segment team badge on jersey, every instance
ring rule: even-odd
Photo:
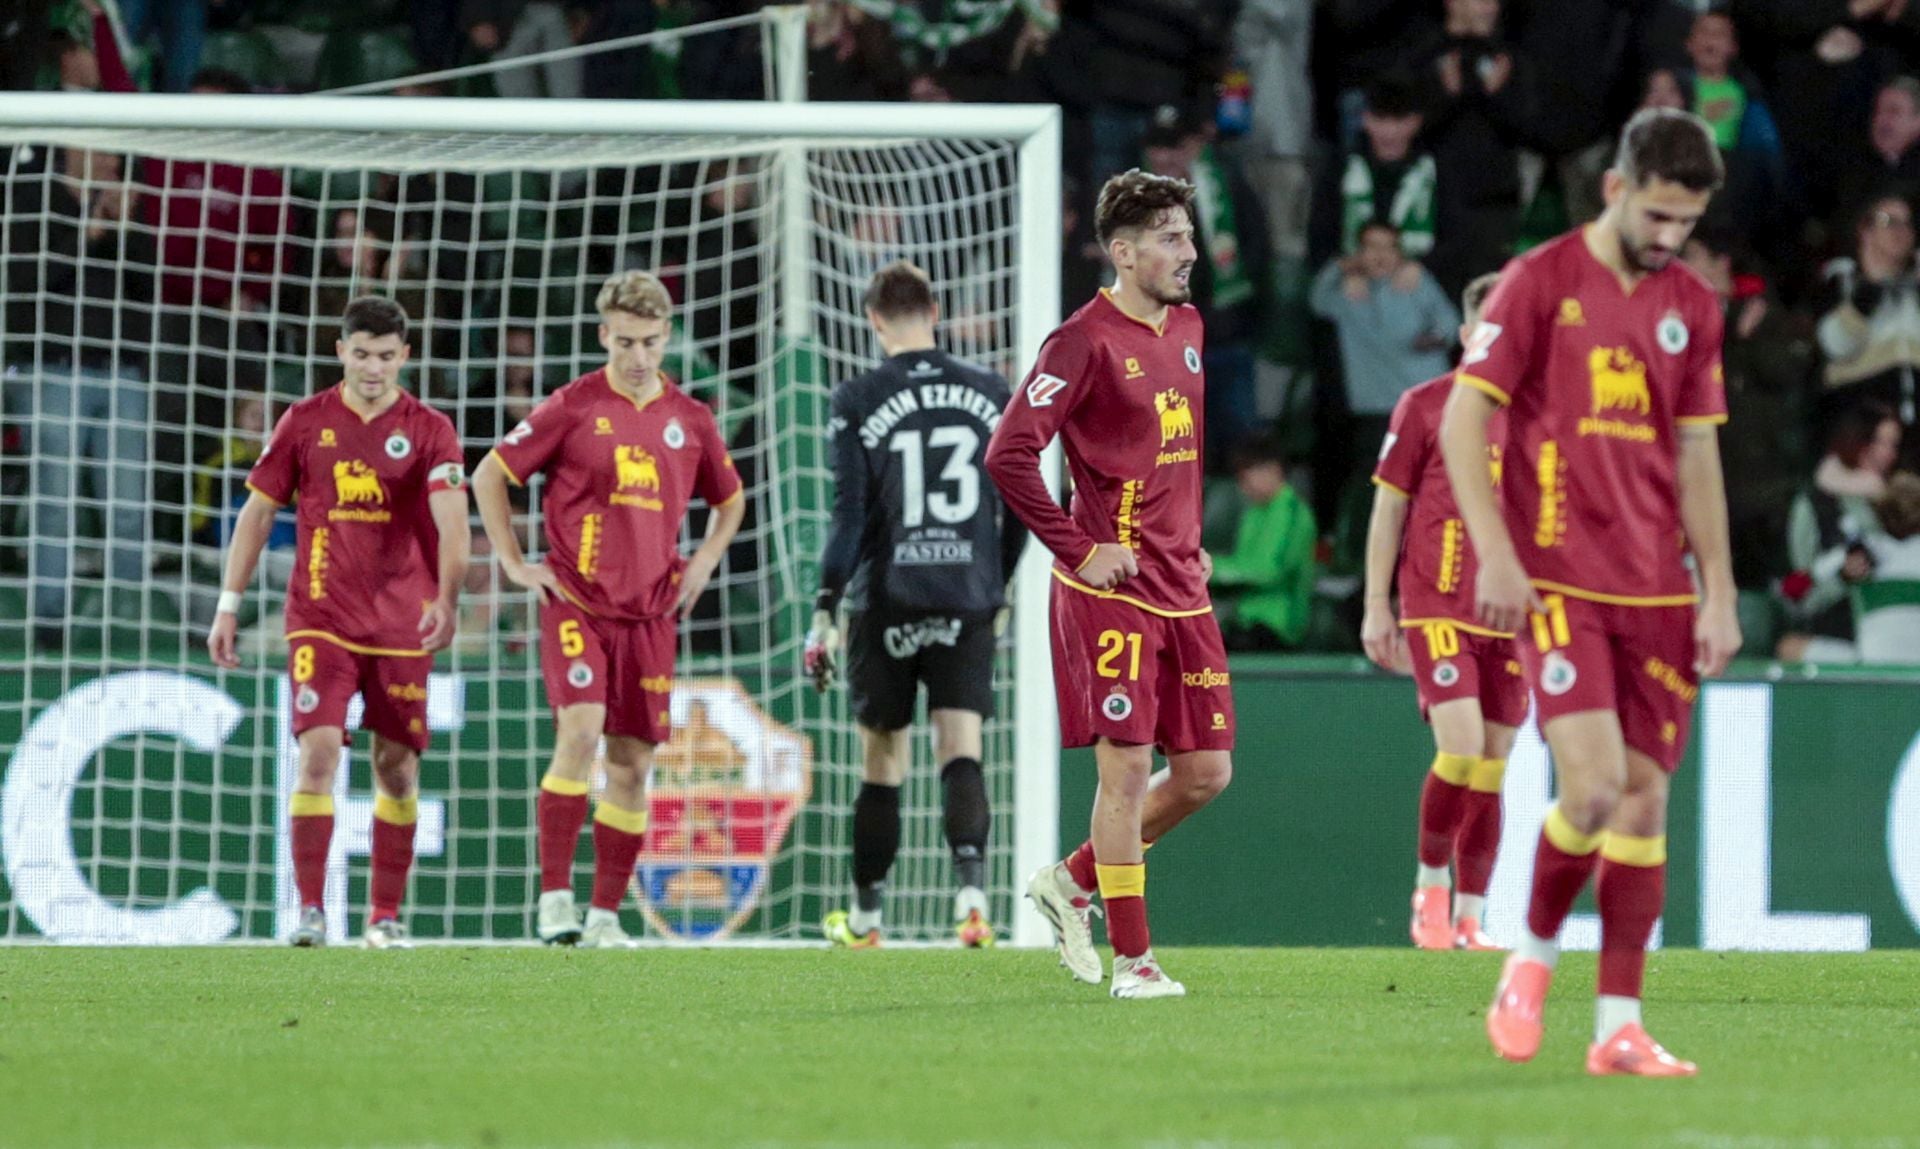
[[[1552,651],[1547,654],[1544,660],[1540,678],[1540,687],[1546,694],[1557,697],[1565,694],[1573,688],[1578,676],[1575,666],[1560,651]]]
[[[576,689],[583,689],[591,685],[594,679],[594,673],[590,665],[583,661],[574,661],[569,667],[567,673],[567,682]]]
[[[1193,346],[1187,345],[1184,352],[1184,361],[1190,373],[1199,374],[1202,368],[1201,356]]]
[[[681,449],[686,444],[686,435],[684,429],[676,417],[668,421],[663,432],[663,441],[668,448],[676,450]]]
[[[397,460],[406,458],[411,452],[412,448],[410,441],[403,434],[396,432],[385,441],[385,453],[391,458]]]
[[[1133,713],[1133,703],[1127,694],[1117,691],[1108,695],[1101,707],[1103,715],[1112,721],[1119,722],[1128,718]]]
[[[299,687],[294,700],[294,707],[300,714],[310,714],[316,710],[321,700],[316,689],[309,684],[304,684]]]
[[[668,715],[671,737],[656,749],[654,775],[647,792],[648,831],[634,871],[641,912],[652,927],[665,936],[686,942],[722,939],[754,914],[766,886],[770,867],[810,789],[812,746],[808,739],[764,714],[735,679],[674,681]],[[710,783],[717,776],[733,779],[723,790]]]
[[[1460,680],[1460,672],[1457,666],[1450,660],[1443,660],[1436,663],[1433,668],[1431,677],[1435,685],[1443,689],[1450,688]]]
[[[1678,355],[1686,349],[1690,341],[1689,330],[1677,312],[1669,312],[1662,317],[1656,327],[1656,339],[1661,349],[1671,355]]]

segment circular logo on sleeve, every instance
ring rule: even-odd
[[[668,448],[676,450],[681,449],[686,443],[686,434],[678,418],[668,420],[663,433],[663,441]]]
[[[567,673],[567,682],[576,689],[583,689],[591,685],[594,679],[594,673],[591,667],[583,661],[575,660],[569,667]]]
[[[1201,356],[1193,346],[1189,345],[1185,347],[1184,357],[1185,363],[1189,371],[1194,374],[1200,374],[1202,367]]]
[[[310,714],[316,710],[320,701],[317,691],[309,684],[302,684],[297,692],[294,702],[295,709],[302,714]]]
[[[405,458],[411,453],[411,444],[404,434],[396,432],[387,439],[384,446],[386,454],[391,458],[396,460]]]
[[[1656,339],[1662,350],[1672,355],[1678,355],[1686,349],[1690,340],[1689,330],[1677,312],[1668,312],[1659,322],[1656,328]]]
[[[1102,711],[1105,717],[1112,721],[1118,722],[1127,719],[1133,711],[1133,704],[1127,694],[1116,692],[1107,696],[1102,705]]]
[[[1546,694],[1557,697],[1565,694],[1573,688],[1578,678],[1576,667],[1560,651],[1552,651],[1545,657],[1540,676],[1540,687]]]
[[[1459,682],[1460,672],[1457,666],[1450,660],[1442,660],[1435,664],[1432,671],[1431,678],[1435,685],[1443,689],[1450,688]]]

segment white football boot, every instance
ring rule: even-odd
[[[1101,959],[1091,939],[1090,916],[1101,912],[1074,883],[1064,864],[1056,862],[1037,870],[1028,883],[1027,896],[1050,925],[1055,935],[1060,962],[1076,979],[1091,984],[1100,984],[1104,976]]]
[[[551,945],[573,945],[581,940],[581,929],[572,891],[567,889],[542,892],[538,905],[537,934],[542,942]]]
[[[1185,986],[1164,974],[1150,949],[1136,959],[1115,955],[1110,995],[1118,999],[1141,999],[1185,996]]]

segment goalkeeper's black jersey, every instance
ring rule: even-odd
[[[884,607],[959,613],[990,613],[1004,603],[1004,589],[1025,539],[1025,529],[1005,508],[983,465],[987,443],[1011,395],[1001,377],[937,349],[896,354],[869,372],[839,385],[834,391],[829,435],[836,483],[833,525],[822,566],[822,601],[827,606],[843,592],[854,609]]]

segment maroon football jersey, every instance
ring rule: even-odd
[[[463,487],[462,453],[455,430],[449,419],[404,391],[388,410],[366,422],[348,406],[339,385],[292,406],[279,421],[267,448],[252,468],[247,485],[276,504],[296,503],[297,560],[286,601],[287,638],[317,637],[368,654],[421,655],[420,624],[425,608],[438,596],[438,535],[429,507],[429,493]]]
[[[662,375],[662,392],[641,404],[616,391],[602,369],[567,384],[541,403],[493,451],[516,484],[543,473],[547,479],[542,502],[548,563],[568,598],[597,616],[626,620],[657,618],[673,610],[685,561],[679,550],[679,535],[689,502],[695,495],[716,507],[741,495],[741,484],[710,409]]]
[[[1631,293],[1589,250],[1579,229],[1512,261],[1486,303],[1481,324],[1471,335],[1456,379],[1509,408],[1502,488],[1504,513],[1521,562],[1537,587],[1587,599],[1629,605],[1679,605],[1696,600],[1687,568],[1677,480],[1678,425],[1726,421],[1721,361],[1723,318],[1717,294],[1696,272],[1677,261],[1641,280]]]
[[[1409,389],[1397,401],[1373,477],[1375,483],[1390,487],[1409,499],[1396,580],[1403,626],[1413,626],[1432,621],[1446,621],[1471,631],[1484,631],[1475,621],[1475,579],[1478,567],[1452,492],[1438,440],[1441,418],[1455,381],[1451,373]],[[1497,484],[1506,412],[1498,411],[1489,430],[1490,466]]]
[[[1118,543],[1134,550],[1140,573],[1106,594],[1165,616],[1203,614],[1213,609],[1200,563],[1204,381],[1202,370],[1203,324],[1192,305],[1171,307],[1160,329],[1124,314],[1104,290],[1047,338],[1035,367],[1010,403],[990,443],[986,463],[1006,502],[1057,557],[1053,575],[1066,585],[1098,594],[1074,578],[1098,543]],[[1064,513],[1045,489],[1036,459],[1057,432],[1061,438],[1073,482],[1072,514]]]

